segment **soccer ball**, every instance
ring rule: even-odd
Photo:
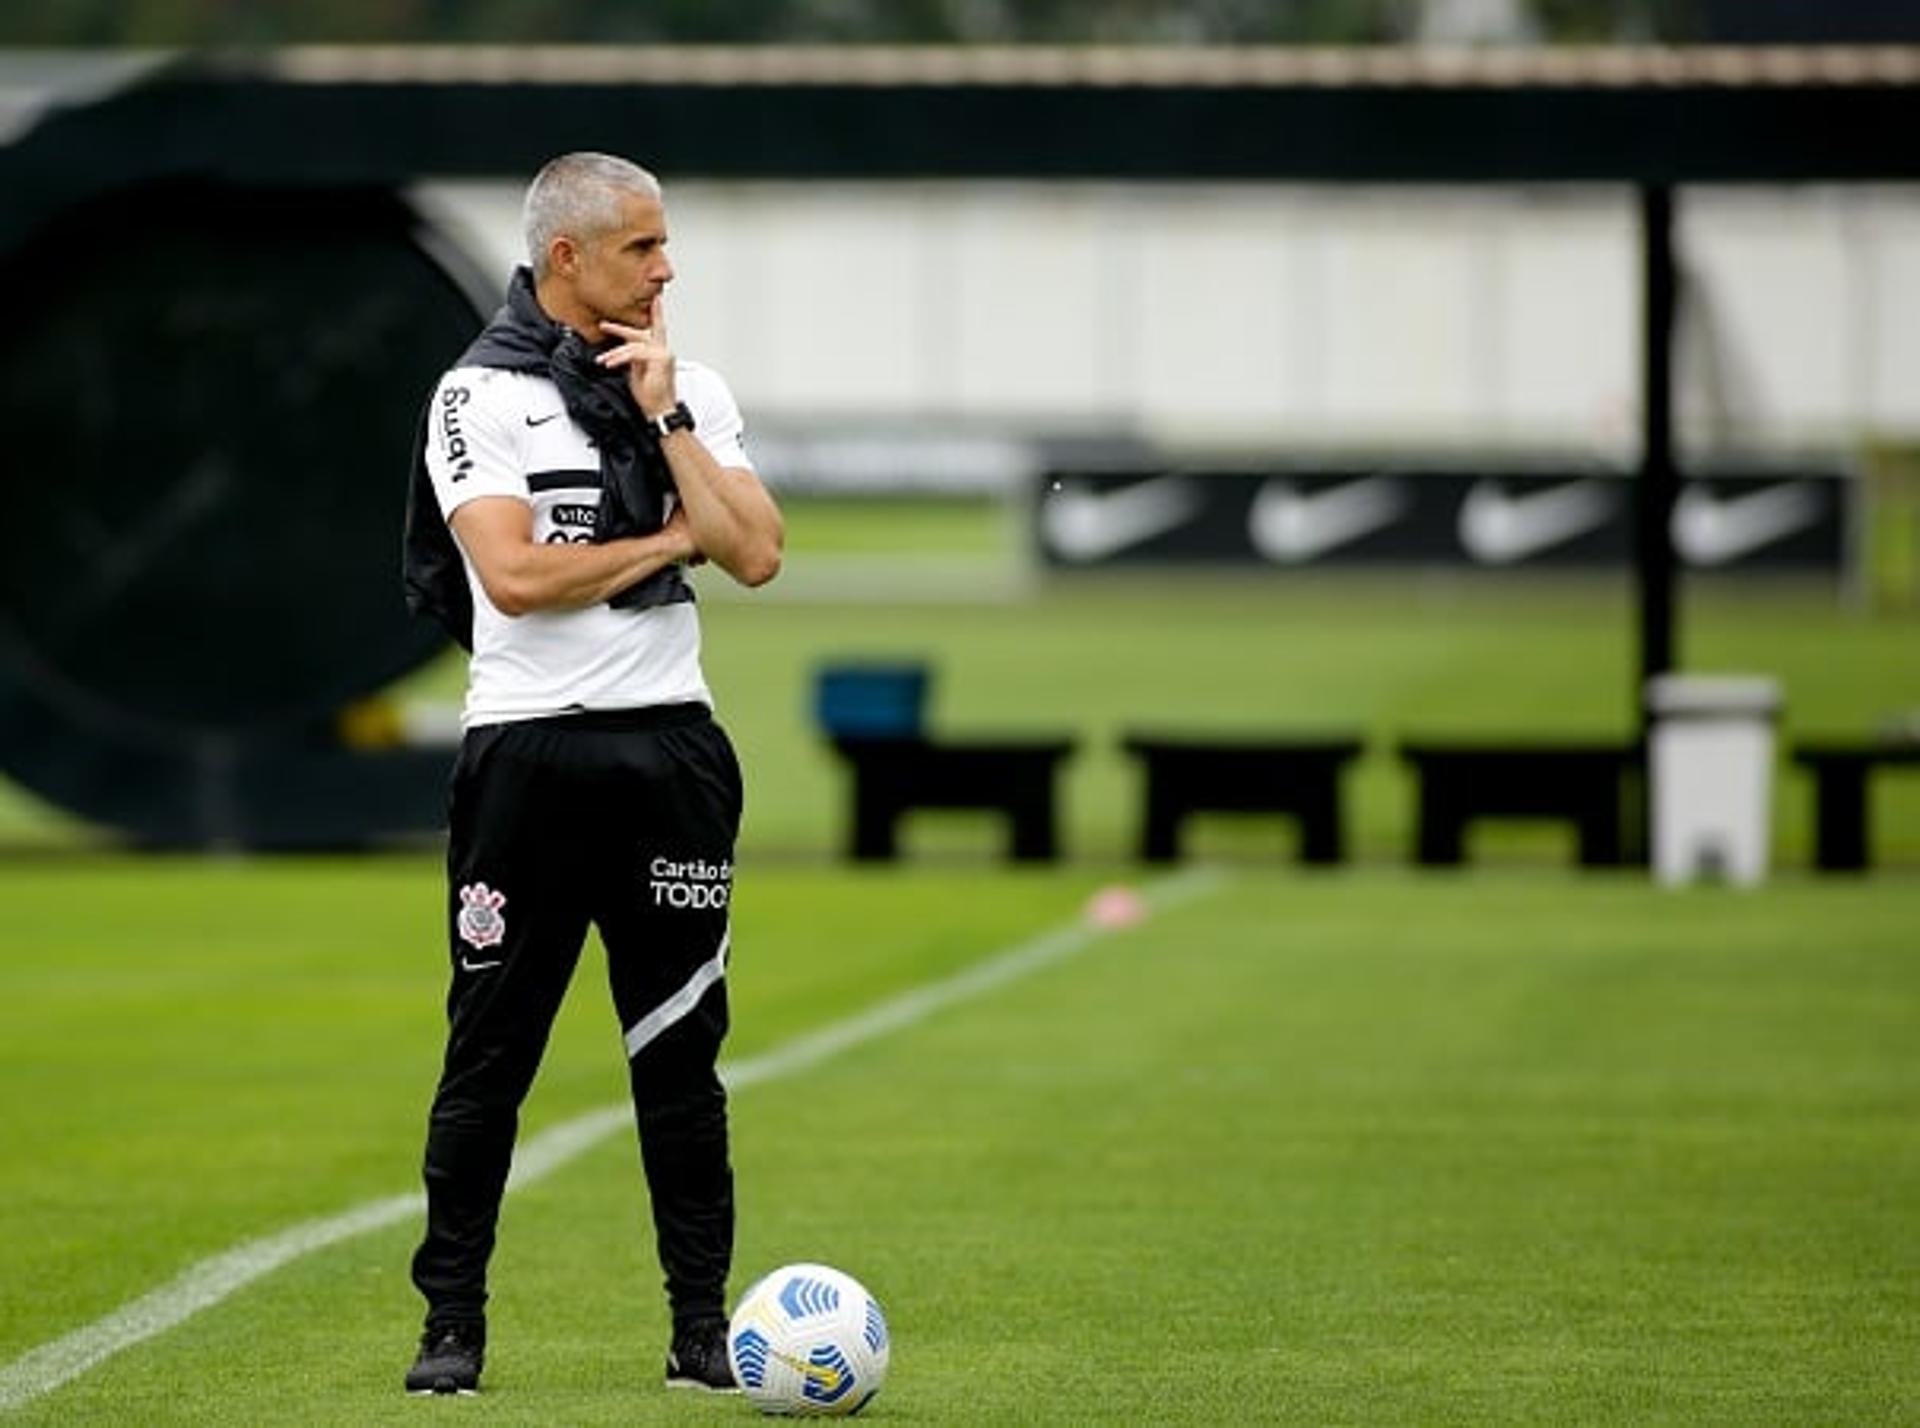
[[[880,1389],[888,1371],[890,1349],[887,1325],[879,1305],[859,1282],[839,1270],[816,1264],[800,1263],[779,1268],[756,1283],[740,1300],[729,1323],[728,1348],[730,1362],[747,1398],[764,1413],[794,1416],[845,1416],[861,1411]]]

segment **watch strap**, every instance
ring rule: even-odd
[[[696,428],[696,421],[688,405],[683,401],[678,401],[673,408],[659,416],[650,423],[658,437],[664,438],[678,431],[693,432]]]

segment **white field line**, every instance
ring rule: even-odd
[[[145,1295],[0,1367],[0,1412],[11,1411],[53,1391],[121,1351],[180,1324],[295,1259],[349,1239],[424,1215],[424,1196],[417,1191],[367,1202],[335,1215],[307,1221],[200,1261]],[[1108,929],[1077,921],[1018,944],[945,979],[914,988],[868,1010],[721,1069],[723,1082],[733,1090],[802,1073],[849,1049],[901,1029],[1076,954],[1108,934]],[[536,1135],[516,1150],[508,1189],[537,1182],[631,1122],[631,1108],[624,1103],[584,1113]],[[1180,873],[1151,885],[1144,894],[1150,910],[1161,911],[1215,890],[1223,875],[1203,869]]]

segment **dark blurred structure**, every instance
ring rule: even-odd
[[[7,430],[9,519],[0,535],[0,748],[7,772],[53,802],[157,844],[278,846],[350,843],[416,828],[436,809],[445,756],[398,751],[375,758],[339,746],[335,712],[418,664],[440,646],[434,631],[399,619],[388,579],[395,555],[396,462],[412,441],[414,403],[474,324],[474,305],[414,240],[417,219],[389,189],[244,187],[184,179],[135,184],[59,210],[0,262],[12,309],[0,357]]]
[[[0,43],[98,46],[332,43],[909,44],[1326,44],[1393,43],[1459,30],[1461,12],[1473,12],[1469,29],[1521,29],[1546,41],[1685,39],[1694,17],[1690,3],[1672,0],[1029,0],[1013,3],[901,3],[897,0],[659,0],[643,5],[611,5],[602,0],[490,0],[485,4],[398,4],[388,0],[252,0],[143,0],[138,6],[91,0],[35,0],[0,13]]]
[[[1635,493],[1643,675],[1675,664],[1670,343],[1679,284],[1670,243],[1676,185],[1920,179],[1920,51],[1905,49],[1492,51],[1209,49],[394,49],[177,56],[92,102],[32,110],[0,157],[0,253],[16,315],[1,346],[11,522],[0,586],[0,762],[13,777],[87,816],[165,843],[307,846],[427,829],[438,824],[440,754],[349,751],[333,735],[342,709],[426,657],[437,642],[401,614],[395,566],[405,463],[421,393],[474,326],[473,284],[433,258],[399,194],[415,176],[525,175],[557,151],[644,139],[649,160],[674,177],[1227,179],[1391,183],[1617,182],[1638,189],[1644,236],[1643,456]]]
[[[1341,45],[1415,42],[1525,44],[1631,43],[1814,44],[1881,42],[1920,38],[1909,0],[1025,0],[1020,3],[902,4],[895,0],[661,0],[645,5],[610,5],[601,0],[490,0],[486,5],[396,4],[386,0],[236,4],[233,0],[145,0],[136,6],[89,0],[35,0],[0,13],[0,44],[119,46],[287,45],[300,43],[711,44],[1289,44]]]
[[[1911,0],[1700,0],[1702,39],[1712,43],[1740,45],[1831,45],[1920,41],[1920,7]]]

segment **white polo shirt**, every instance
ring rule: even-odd
[[[700,665],[700,634],[696,605],[690,601],[648,609],[616,609],[604,603],[575,610],[540,611],[510,618],[493,606],[463,549],[462,554],[474,606],[473,645],[462,725],[471,727],[573,712],[712,701]],[[444,516],[479,496],[504,496],[523,501],[533,508],[533,539],[546,542],[591,542],[602,484],[598,454],[589,436],[568,417],[557,387],[545,377],[490,368],[455,368],[442,377],[433,399],[426,463]],[[752,468],[742,445],[743,424],[733,397],[719,374],[695,362],[676,361],[676,389],[695,416],[697,436],[722,467]]]

